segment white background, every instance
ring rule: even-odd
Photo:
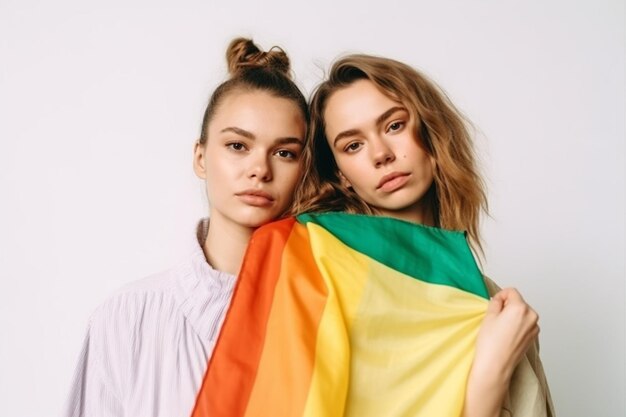
[[[66,395],[90,312],[119,286],[171,265],[186,255],[195,221],[207,211],[202,184],[191,172],[191,151],[210,90],[225,77],[224,51],[229,40],[236,35],[252,36],[262,48],[280,45],[291,55],[296,80],[308,94],[339,53],[362,52],[394,57],[421,69],[437,81],[477,127],[477,140],[488,185],[492,216],[484,224],[487,259],[484,270],[500,284],[517,286],[541,315],[542,356],[559,416],[625,416],[625,265],[624,260],[625,16],[624,1],[406,1],[258,1],[255,5],[236,1],[72,1],[0,0],[0,416],[47,416],[57,414]]]

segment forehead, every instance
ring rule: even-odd
[[[255,90],[251,91],[234,91],[222,98],[209,125],[209,131],[220,131],[227,127],[237,127],[259,135],[264,134],[275,137],[294,136],[298,137],[304,135],[305,121],[301,111],[295,102],[285,98],[277,97],[265,91]]]
[[[342,131],[346,129],[355,129],[370,123],[374,123],[379,116],[390,108],[403,104],[401,102],[390,97],[382,92],[375,84],[368,80],[364,79],[355,81],[350,85],[332,93],[328,99],[324,111],[324,118],[327,130],[336,131]]]

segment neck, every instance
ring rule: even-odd
[[[429,226],[437,226],[432,208],[432,202],[430,199],[430,195],[427,195],[416,203],[401,210],[386,211],[382,210],[380,212],[381,214],[413,223]]]
[[[428,226],[435,226],[434,218],[430,210],[417,211],[413,206],[411,210],[399,211],[395,211],[392,213],[386,214],[397,219],[404,220],[412,223],[425,225]]]
[[[255,229],[237,224],[230,220],[224,218],[217,214],[211,216],[206,241],[204,242],[203,249],[206,259],[213,268],[234,275],[238,275],[248,243],[252,234]]]
[[[414,223],[430,226],[437,226],[433,209],[436,197],[434,185],[432,185],[423,197],[418,201],[404,210],[397,213],[395,217]]]

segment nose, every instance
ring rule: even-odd
[[[264,154],[263,156],[258,156],[253,158],[250,165],[248,172],[248,177],[251,179],[255,178],[259,181],[263,182],[267,182],[272,180],[272,171],[270,162]]]
[[[385,165],[395,160],[395,155],[393,151],[386,142],[383,138],[376,138],[371,142],[372,156],[374,164],[377,168]]]

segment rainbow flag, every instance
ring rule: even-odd
[[[467,377],[473,357],[476,336],[487,307],[488,293],[463,232],[447,231],[388,218],[340,213],[303,215],[266,225],[256,231],[248,248],[231,305],[211,359],[192,416],[197,417],[277,417],[404,416],[447,417],[461,415]]]

